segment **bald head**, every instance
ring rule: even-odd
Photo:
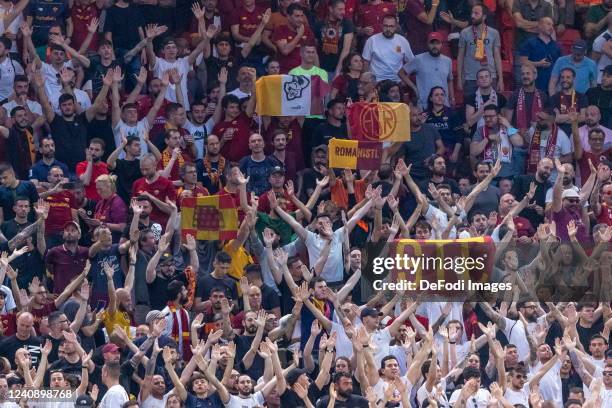
[[[585,121],[587,125],[587,126],[592,127],[598,126],[601,119],[601,113],[599,107],[594,105],[591,105],[586,108],[585,115]]]
[[[28,312],[24,312],[19,314],[17,318],[17,331],[16,336],[21,340],[26,340],[30,338],[32,334],[34,323],[34,319],[32,314]]]

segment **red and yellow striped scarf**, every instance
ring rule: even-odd
[[[171,337],[178,345],[179,343],[179,335],[182,340],[182,347],[183,351],[182,356],[184,361],[188,361],[192,358],[190,336],[190,329],[188,315],[185,309],[179,305],[178,306],[170,300],[167,305],[173,317]],[[181,326],[182,332],[179,333],[179,318],[181,321]]]

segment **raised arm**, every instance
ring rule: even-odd
[[[173,366],[172,361],[172,351],[169,346],[165,346],[162,353],[163,358],[166,371],[168,374],[174,386],[173,392],[183,401],[187,400],[187,391],[184,386],[176,372]]]
[[[268,196],[270,204],[271,209],[275,211],[279,216],[284,221],[291,227],[298,236],[298,237],[304,241],[306,241],[308,234],[307,230],[296,220],[292,216],[288,214],[279,206],[275,196],[272,191]]]

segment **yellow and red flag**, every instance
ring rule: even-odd
[[[350,105],[347,110],[347,118],[352,140],[366,141],[388,142],[401,142],[410,140],[410,110],[408,105],[403,103],[372,103],[358,102]]]
[[[330,167],[335,168],[341,168],[369,170],[379,170],[382,158],[382,144],[378,142],[349,140],[332,138],[329,143],[329,159]]]
[[[197,240],[227,240],[236,238],[238,227],[238,216],[235,202],[229,194],[198,197],[196,198],[192,197],[183,199],[181,203],[181,231],[183,238],[188,234],[193,236]]]

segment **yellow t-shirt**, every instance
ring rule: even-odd
[[[102,321],[106,329],[109,336],[111,335],[114,329],[114,325],[116,324],[123,328],[129,337],[131,338],[130,333],[130,319],[128,313],[117,311],[111,315],[107,312],[104,313],[104,317]]]
[[[228,274],[231,277],[238,280],[244,275],[244,268],[248,265],[254,263],[253,259],[244,248],[245,247],[241,246],[235,251],[231,251],[231,245],[234,240],[230,240],[223,248],[223,249],[232,259],[231,265]]]

